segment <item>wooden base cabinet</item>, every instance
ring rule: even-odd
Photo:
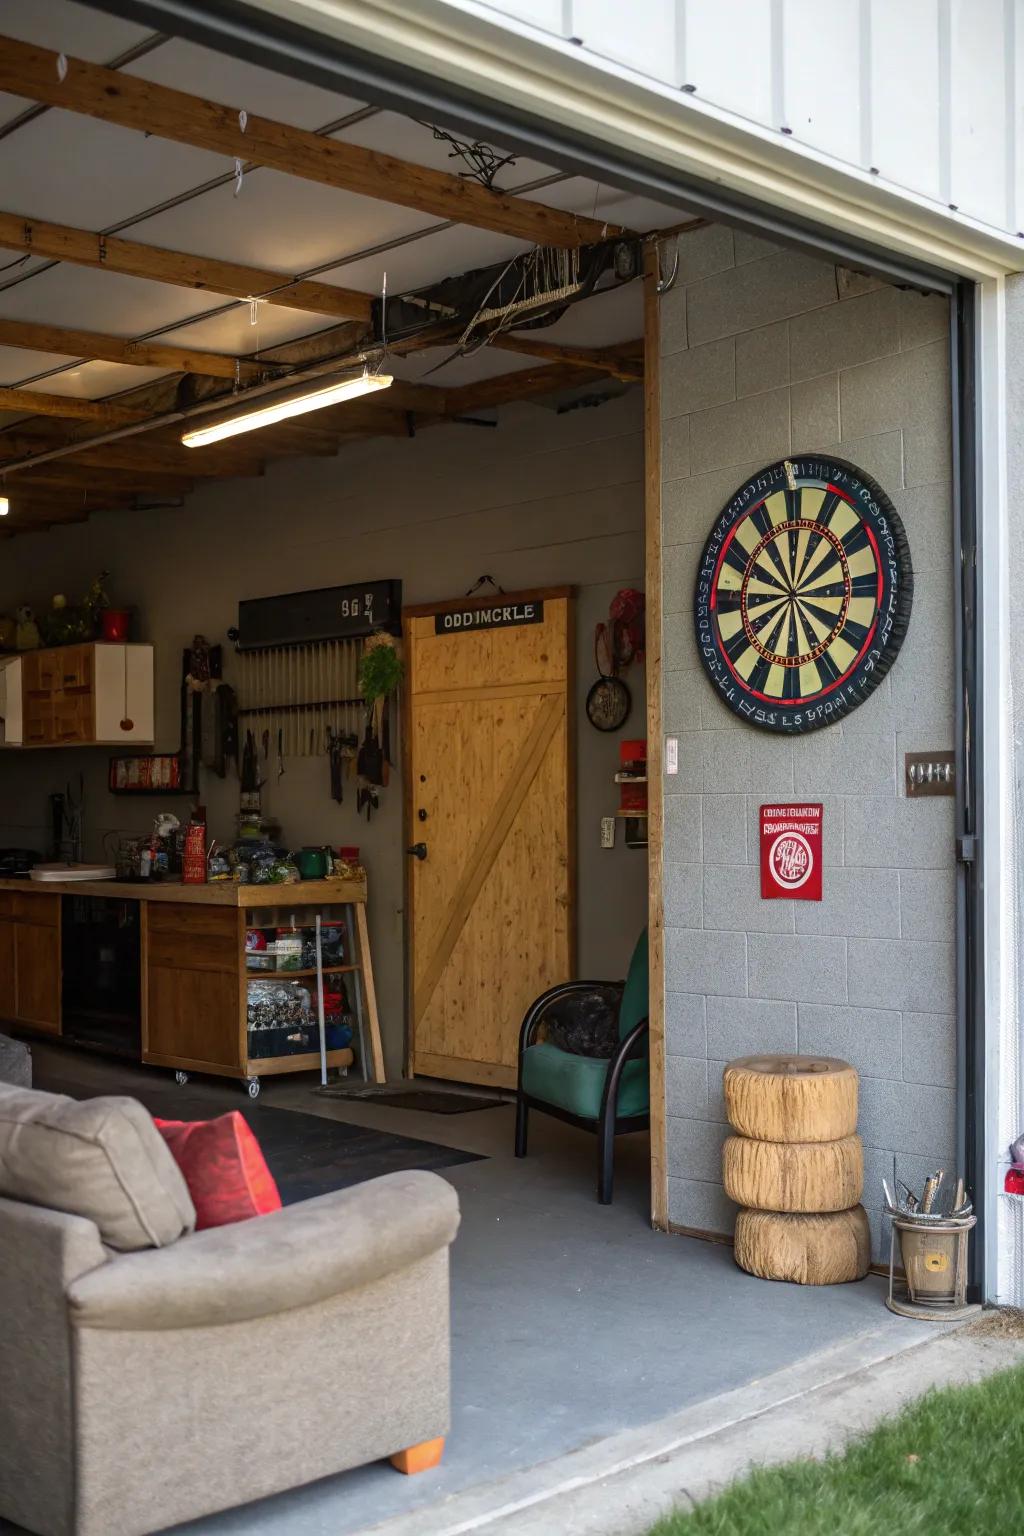
[[[137,904],[142,1061],[173,1070],[183,1082],[190,1071],[241,1078],[255,1099],[263,1075],[321,1069],[317,1026],[318,973],[323,975],[328,1038],[341,1039],[327,1013],[327,999],[351,1016],[361,1065],[368,1081],[385,1081],[366,917],[366,880],[311,880],[294,886],[140,886],[122,881],[62,882],[57,890],[30,883],[0,882],[0,1018],[41,1033],[62,1034],[62,1008],[68,1003],[68,1039],[75,1039],[78,1020],[89,1013],[89,966],[82,982],[63,997],[62,912],[67,897],[68,974],[80,982],[74,901],[92,899]],[[299,929],[314,944],[317,918],[332,936],[319,972],[303,954],[304,968],[250,969],[245,941],[249,928],[274,936]],[[289,995],[269,1000],[282,1016],[267,1023],[264,1004],[252,999],[257,1018],[250,1035],[250,991],[267,984]],[[346,1070],[356,1059],[349,1045],[326,1050],[326,1067]]]
[[[61,1033],[61,900],[59,896],[1,892],[0,897],[0,1017],[52,1034]]]
[[[143,1060],[155,1064],[240,1075],[244,1048],[240,1017],[239,982],[239,952],[245,948],[241,914],[237,908],[145,903],[143,913]]]
[[[344,929],[344,964],[324,964],[325,991],[343,981],[350,1004],[362,1068],[369,1081],[383,1082],[384,1073],[365,915],[366,884],[322,881],[294,887],[236,887],[237,898],[252,905],[234,906],[167,901],[143,903],[142,936],[143,978],[142,1061],[174,1070],[183,1082],[190,1071],[241,1078],[255,1099],[263,1076],[320,1069],[319,1048],[282,1054],[250,1054],[249,997],[251,987],[305,987],[316,998],[316,970],[251,970],[247,964],[246,935],[249,927],[271,933],[281,927],[313,930],[318,913],[325,925]],[[356,1059],[352,1047],[326,1050],[326,1067],[346,1070]]]

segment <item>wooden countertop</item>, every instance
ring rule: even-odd
[[[157,902],[186,903],[244,908],[325,905],[333,903],[365,903],[367,897],[366,880],[309,880],[288,884],[239,884],[231,880],[204,884],[184,884],[176,880],[127,882],[115,880],[83,881],[38,881],[8,878],[0,880],[0,892],[16,892],[23,895],[78,895]]]

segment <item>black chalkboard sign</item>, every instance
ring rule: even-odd
[[[380,629],[396,635],[401,633],[402,584],[400,580],[375,580],[239,602],[237,634],[231,635],[240,651],[365,636]]]
[[[452,608],[435,614],[435,634],[446,634],[540,623],[544,622],[544,602],[540,600],[522,602],[503,600],[498,600],[489,606],[463,609]]]

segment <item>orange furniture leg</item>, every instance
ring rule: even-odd
[[[434,1468],[440,1463],[444,1451],[445,1441],[443,1437],[423,1442],[396,1453],[390,1457],[392,1465],[403,1474],[412,1475]]]

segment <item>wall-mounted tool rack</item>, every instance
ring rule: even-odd
[[[331,734],[359,735],[364,725],[365,705],[359,693],[358,676],[364,641],[360,639],[342,639],[237,652],[236,662],[239,722],[257,737],[269,730],[273,751],[277,749],[279,731],[284,756],[321,756],[328,750]]]

